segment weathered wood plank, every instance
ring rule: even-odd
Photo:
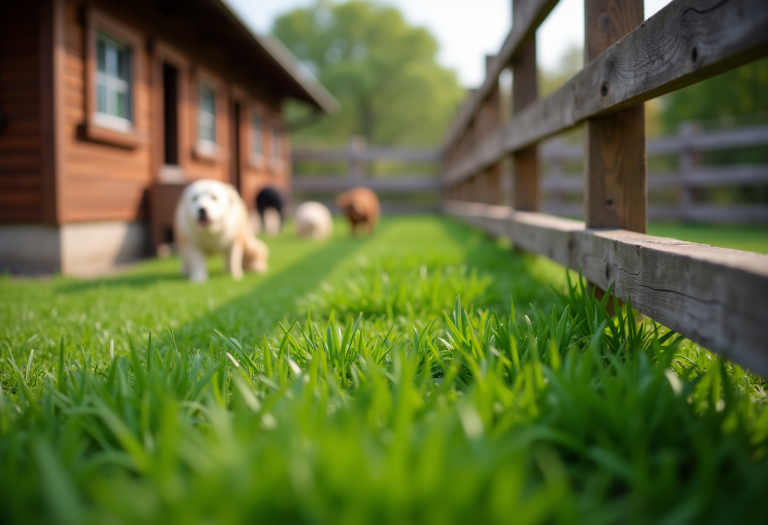
[[[293,191],[314,192],[324,192],[345,191],[355,186],[364,186],[381,193],[397,193],[436,192],[441,188],[439,180],[422,178],[394,179],[361,179],[339,178],[293,177]]]
[[[347,162],[352,159],[370,162],[375,161],[398,161],[421,162],[439,162],[442,157],[442,151],[435,149],[422,149],[401,147],[393,148],[374,146],[359,151],[352,155],[349,149],[340,149],[320,150],[302,149],[294,150],[291,155],[293,162],[314,161],[342,161]]]
[[[448,213],[497,235],[509,236],[517,246],[548,257],[575,270],[581,269],[585,278],[605,290],[614,283],[614,294],[621,300],[631,300],[632,306],[642,313],[699,344],[764,376],[768,376],[768,339],[765,328],[768,324],[768,256],[651,236],[619,229],[604,230],[584,228],[584,223],[537,213],[515,212],[508,208],[450,201],[443,207]]]
[[[768,165],[736,165],[719,168],[698,168],[687,175],[684,182],[681,175],[677,173],[664,173],[650,174],[648,178],[648,188],[653,189],[679,188],[683,183],[692,187],[720,187],[754,185],[768,185]],[[582,191],[584,187],[583,178],[575,173],[561,175],[557,178],[543,178],[542,183],[542,190],[550,192],[575,192]]]
[[[512,153],[513,192],[512,201],[514,208],[521,211],[538,211],[541,205],[540,172],[538,146],[534,144],[526,148]],[[538,97],[538,76],[536,54],[536,38],[533,34],[529,39],[520,46],[520,52],[512,64],[513,79],[512,92],[512,118],[531,104],[535,102]],[[521,0],[513,0],[513,18],[520,18],[519,13],[525,9],[529,4]]]
[[[587,118],[618,111],[713,76],[764,56],[768,55],[768,4],[763,0],[675,0],[600,55],[551,96],[528,107],[497,132],[450,167],[445,176],[445,184],[452,184],[494,162],[500,157],[573,127]]]
[[[658,137],[647,140],[647,155],[659,155],[679,153],[686,148],[704,151],[711,151],[768,144],[768,126],[762,125],[757,125],[730,129],[726,129],[704,132],[690,137],[672,136]],[[571,160],[583,158],[583,147],[575,145],[568,145],[553,141],[540,146],[541,155],[544,160],[555,159]]]
[[[498,81],[499,76],[503,70],[521,50],[521,46],[533,36],[536,30],[557,4],[559,0],[527,0],[520,3],[514,13],[513,25],[492,65],[488,70],[485,81],[479,88],[475,89],[460,108],[457,116],[447,134],[444,144],[444,149],[449,150],[458,142],[465,129],[477,114],[483,102],[489,95]]]
[[[645,114],[643,104],[611,114],[594,117],[586,121],[584,132],[584,215],[587,226],[601,228],[612,227],[645,233],[647,228],[647,203],[645,137]],[[637,26],[644,21],[642,0],[585,0],[585,62],[591,61]]]

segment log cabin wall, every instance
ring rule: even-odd
[[[254,81],[256,64],[233,64],[226,51],[214,42],[207,42],[203,31],[171,13],[162,13],[155,2],[132,2],[129,7],[117,2],[63,0],[64,29],[66,46],[65,71],[65,121],[63,155],[60,179],[61,223],[107,221],[144,221],[147,215],[147,189],[154,182],[207,178],[237,183],[249,208],[253,208],[257,191],[266,184],[273,184],[288,190],[290,186],[289,138],[283,129],[279,99],[267,86]],[[129,138],[100,134],[89,118],[89,108],[93,108],[92,76],[94,35],[96,31],[116,33],[129,41],[134,67],[132,116],[134,129]],[[164,62],[178,71],[178,165],[173,169],[165,165],[163,145],[163,98],[162,75]],[[201,83],[212,87],[216,94],[216,152],[202,151],[198,146],[198,118]],[[263,162],[253,162],[249,154],[252,142],[251,115],[256,109],[262,113]],[[235,170],[233,139],[235,101],[240,111],[239,174]],[[280,129],[280,163],[272,159],[274,126]]]
[[[0,222],[16,223],[21,222],[41,222],[43,218],[41,147],[42,135],[40,104],[40,66],[41,12],[39,3],[34,1],[22,2],[0,1]]]
[[[207,177],[236,184],[249,208],[254,209],[256,193],[270,184],[290,193],[290,142],[282,117],[281,101],[288,96],[329,109],[335,102],[321,90],[296,85],[281,58],[265,47],[253,46],[253,37],[237,20],[208,0],[135,0],[129,4],[115,0],[29,0],[22,2],[0,1],[0,270],[94,274],[149,253],[149,190],[162,187],[176,191],[189,181]],[[201,141],[201,88],[203,84],[214,90],[215,140]],[[172,216],[176,197],[152,204],[152,218]],[[253,114],[261,115],[261,153],[255,156]],[[172,118],[176,128],[165,130],[168,107],[177,108]],[[126,104],[103,96],[111,89],[113,95],[126,97]]]

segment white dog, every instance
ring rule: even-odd
[[[182,273],[189,276],[192,281],[203,282],[207,280],[206,255],[221,253],[225,255],[227,269],[236,280],[242,279],[243,270],[262,272],[267,270],[268,249],[264,243],[254,237],[245,203],[232,185],[213,180],[198,180],[185,187],[176,209],[174,226],[176,243],[182,260]]]
[[[295,214],[296,218],[297,234],[302,237],[310,237],[316,240],[326,239],[332,235],[333,228],[331,214],[327,207],[318,202],[311,201],[300,204],[296,209]]]

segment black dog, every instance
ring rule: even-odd
[[[262,189],[256,196],[256,208],[262,223],[262,224],[266,225],[265,220],[265,211],[270,208],[274,208],[277,212],[279,216],[279,224],[278,229],[281,229],[284,218],[284,202],[281,193],[274,187],[269,186]],[[278,233],[276,232],[267,232],[270,233]]]

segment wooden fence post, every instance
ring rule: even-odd
[[[647,179],[644,104],[639,105],[608,115],[588,119],[585,125],[585,149],[584,162],[585,184],[585,220],[587,228],[619,228],[644,233],[647,229]],[[643,0],[585,0],[585,63],[589,62],[644,21],[643,10]],[[605,79],[595,85],[604,98],[614,87]]]
[[[552,215],[562,215],[564,211],[564,204],[562,182],[563,184],[564,166],[563,151],[566,146],[565,140],[561,137],[557,137],[551,143],[552,150],[553,154],[550,158],[550,170],[548,178],[550,182],[549,201]]]
[[[647,176],[644,104],[639,105],[605,116],[595,117],[587,120],[584,126],[584,217],[587,228],[616,228],[645,233],[647,229]],[[644,9],[643,0],[585,0],[585,64],[589,62],[644,21]],[[612,87],[608,81],[602,80],[598,84],[601,97],[608,95]],[[605,291],[594,285],[596,297],[602,299]],[[613,314],[613,302],[608,302],[608,313]]]
[[[540,207],[540,192],[538,146],[534,144],[512,154],[513,189],[512,206],[515,210],[530,211],[538,211]],[[513,115],[538,98],[538,89],[536,59],[536,41],[535,33],[528,42],[523,45],[519,53],[511,63],[513,76],[512,95],[512,111]],[[518,14],[526,0],[513,0],[513,22],[518,18]]]
[[[362,154],[365,150],[366,146],[365,138],[361,136],[354,136],[350,139],[349,146],[350,157],[349,166],[349,179],[356,182],[364,178],[367,170]]]
[[[699,130],[698,124],[694,122],[685,122],[680,125],[678,134],[682,142],[682,146],[679,156],[679,164],[678,168],[680,176],[679,204],[682,220],[687,221],[691,220],[693,201],[693,193],[691,184],[691,180],[698,158],[698,154],[694,149],[692,139],[698,134]]]
[[[501,171],[501,160],[487,168],[484,174],[485,181],[483,202],[490,204],[502,204]],[[486,109],[487,113],[486,118],[487,126],[486,135],[493,133],[502,123],[502,116],[501,93],[498,79],[496,79],[495,87],[491,91],[486,102]],[[491,67],[497,59],[496,55],[486,55],[486,75],[491,74]]]

